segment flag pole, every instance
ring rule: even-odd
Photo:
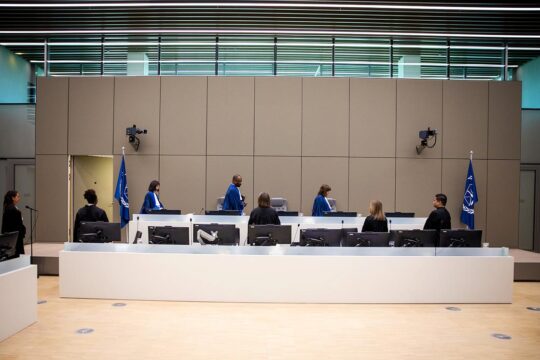
[[[473,152],[474,151],[470,150],[470,161],[474,160],[473,159]]]

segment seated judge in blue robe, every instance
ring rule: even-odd
[[[327,194],[331,191],[331,187],[326,184],[321,185],[321,186],[317,196],[315,198],[312,210],[312,216],[323,216],[325,212],[333,211],[327,199]]]
[[[150,184],[142,206],[139,214],[149,214],[153,210],[160,210],[164,209],[163,203],[159,200],[160,182],[154,179]]]
[[[245,197],[241,194],[239,189],[242,183],[242,177],[237,174],[232,177],[232,182],[229,186],[226,192],[223,204],[223,210],[238,210],[243,211],[246,204],[244,201]]]

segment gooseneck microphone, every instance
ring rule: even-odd
[[[142,233],[143,232],[139,231],[139,216],[137,216],[137,227],[134,242],[133,240],[133,244],[137,244],[139,239],[142,237]]]
[[[27,205],[25,205],[25,208],[30,210],[35,211],[37,212],[38,210]]]
[[[292,240],[290,241],[294,242],[296,238],[297,234],[298,236],[299,227],[300,229],[300,225],[298,222],[297,227],[297,228]]]

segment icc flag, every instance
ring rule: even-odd
[[[119,203],[120,209],[121,226],[122,228],[129,223],[129,210],[128,191],[126,171],[125,164],[124,156],[122,156],[122,160],[119,172],[115,193],[115,199],[117,199]]]
[[[472,160],[470,160],[467,177],[465,184],[465,188],[463,204],[461,215],[461,222],[467,225],[469,229],[475,229],[474,218],[474,204],[478,202],[477,192],[472,164]]]

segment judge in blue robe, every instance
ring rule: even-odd
[[[242,177],[239,175],[234,175],[232,181],[227,190],[225,196],[223,204],[223,210],[238,210],[243,211],[245,205],[244,198],[241,194],[239,188],[242,183]]]
[[[327,196],[331,189],[329,185],[323,184],[320,188],[319,192],[314,201],[312,212],[312,216],[323,216],[325,212],[332,211],[331,207],[327,199]]]
[[[158,180],[154,180],[150,183],[147,194],[145,196],[143,204],[140,211],[140,214],[148,214],[152,212],[150,211],[164,209],[163,205],[159,199],[160,184]]]

